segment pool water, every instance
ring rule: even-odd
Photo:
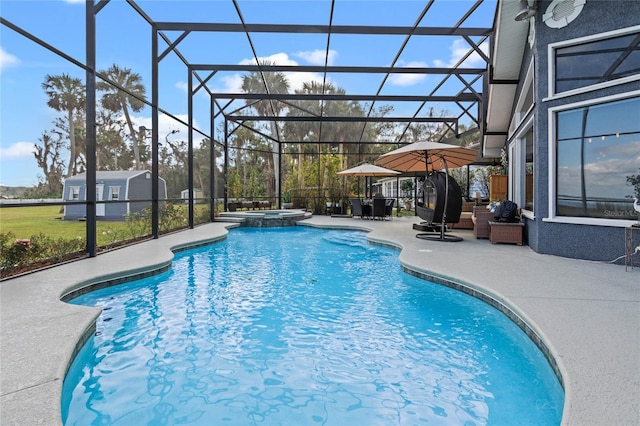
[[[560,425],[564,396],[561,386],[542,353],[522,331],[502,313],[483,302],[458,291],[417,278],[401,271],[396,250],[369,244],[363,232],[315,229],[298,226],[272,229],[243,228],[231,230],[226,241],[177,253],[171,270],[152,277],[88,293],[75,299],[72,303],[103,307],[95,335],[85,344],[71,366],[64,383],[62,408],[65,425],[113,424],[122,425],[155,425],[178,424],[201,425],[409,425],[413,424],[488,425]]]

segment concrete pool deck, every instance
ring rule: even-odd
[[[314,216],[298,225],[338,228],[355,228],[370,231],[368,237],[372,242],[401,248],[400,259],[403,266],[413,271],[467,286],[474,290],[491,296],[523,319],[542,340],[555,360],[564,380],[565,394],[563,425],[640,425],[640,268],[625,270],[624,266],[537,254],[526,246],[492,244],[487,240],[476,240],[470,230],[453,230],[453,234],[463,237],[464,241],[458,243],[429,241],[416,238],[412,225],[418,218],[403,217],[380,221]],[[72,305],[61,301],[62,296],[82,286],[107,280],[118,282],[124,277],[145,274],[168,267],[173,256],[170,250],[223,239],[232,224],[216,222],[86,259],[0,282],[0,425],[61,425],[61,399],[62,383],[68,366],[82,337],[92,332],[99,309]]]

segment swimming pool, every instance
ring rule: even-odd
[[[65,424],[304,424],[416,424],[420,423],[480,425],[523,424],[560,424],[564,393],[542,353],[518,327],[498,311],[473,297],[401,272],[396,251],[369,244],[363,232],[314,230],[303,226],[273,229],[232,229],[227,240],[209,246],[177,253],[172,270],[146,279],[88,293],[75,299],[73,303],[103,306],[95,336],[88,341],[74,361],[64,382],[62,407]]]

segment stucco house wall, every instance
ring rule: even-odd
[[[603,261],[610,261],[624,255],[624,226],[617,224],[611,226],[554,222],[545,219],[550,218],[550,168],[555,169],[555,164],[551,164],[549,153],[550,130],[549,109],[554,107],[640,90],[640,81],[634,81],[572,95],[548,99],[549,67],[549,44],[640,25],[640,1],[601,1],[587,0],[577,18],[562,28],[551,28],[544,23],[542,17],[553,1],[545,1],[536,2],[536,11],[535,18],[521,25],[536,25],[533,46],[526,45],[520,72],[520,84],[515,99],[518,100],[526,73],[532,60],[534,65],[534,83],[535,105],[533,109],[534,152],[534,202],[535,216],[526,218],[526,242],[536,252],[574,258]],[[513,140],[512,136],[507,145]]]

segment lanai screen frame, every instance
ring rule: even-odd
[[[379,122],[407,123],[397,142],[355,141],[359,143],[388,143],[397,148],[412,123],[440,123],[458,135],[458,122],[463,117],[470,119],[482,134],[486,131],[485,115],[486,111],[488,79],[491,73],[491,58],[479,47],[484,43],[492,44],[494,27],[476,28],[461,27],[464,22],[485,0],[477,0],[453,27],[424,27],[418,26],[436,0],[428,1],[413,26],[330,25],[336,0],[330,0],[331,14],[328,25],[305,25],[253,24],[244,22],[237,0],[232,0],[241,23],[156,22],[133,0],[126,1],[151,27],[151,100],[140,99],[151,108],[152,127],[151,132],[152,212],[151,228],[152,238],[160,238],[158,186],[159,114],[165,114],[188,127],[188,228],[194,228],[194,193],[193,132],[199,133],[211,142],[209,187],[210,221],[214,220],[215,188],[215,144],[221,142],[226,163],[229,131],[225,131],[223,142],[214,139],[216,119],[223,119],[227,130],[229,122],[240,126],[246,121],[276,121],[280,122],[305,120],[321,122],[351,121],[363,123],[363,136],[366,123]],[[233,100],[265,100],[271,102],[289,102],[298,99],[313,100],[315,95],[278,94],[270,93],[265,82],[265,93],[222,93],[211,90],[206,83],[218,71],[258,72],[264,77],[263,73],[278,71],[321,72],[326,79],[327,73],[383,74],[384,78],[376,93],[361,95],[319,94],[315,100],[372,101],[366,117],[323,116],[315,117],[260,116],[254,113],[243,114],[226,110]],[[86,155],[87,189],[86,252],[89,257],[96,257],[96,82],[97,76],[130,95],[136,96],[96,72],[96,16],[111,0],[88,0],[85,7],[86,29],[86,65],[66,57],[86,71]],[[261,65],[251,42],[251,33],[270,32],[294,34],[322,34],[327,36],[325,66]],[[396,53],[394,61],[390,66],[330,66],[329,57],[331,34],[378,35],[401,35],[406,39]],[[252,49],[256,65],[191,63],[178,49],[181,41],[191,33],[196,31],[244,33]],[[452,67],[396,67],[396,62],[410,38],[422,36],[443,36],[462,37],[470,46],[469,52]],[[188,119],[186,123],[159,107],[159,67],[162,60],[169,53],[175,53],[186,66],[188,82]],[[424,95],[401,95],[385,96],[380,93],[389,76],[398,73],[445,75],[432,93]],[[206,90],[210,98],[210,135],[193,127],[193,98],[201,90]],[[413,115],[389,117],[371,117],[374,104],[386,101],[421,103]],[[420,112],[428,102],[447,102],[458,107],[462,111],[457,117],[420,117]],[[452,76],[465,86],[457,93],[445,96],[433,93]],[[460,66],[471,53],[477,53],[485,62],[486,68],[467,68]],[[2,23],[59,55],[66,56],[27,33],[2,18]],[[181,35],[173,41],[168,38],[164,31],[182,31]],[[278,175],[278,208],[281,201],[281,166]],[[473,88],[482,79],[482,93]],[[278,140],[278,145],[295,142]],[[317,141],[305,143],[324,144],[331,142]],[[161,40],[167,45],[164,49],[159,48]],[[199,72],[209,72],[205,78]],[[194,81],[199,82],[194,91]]]

